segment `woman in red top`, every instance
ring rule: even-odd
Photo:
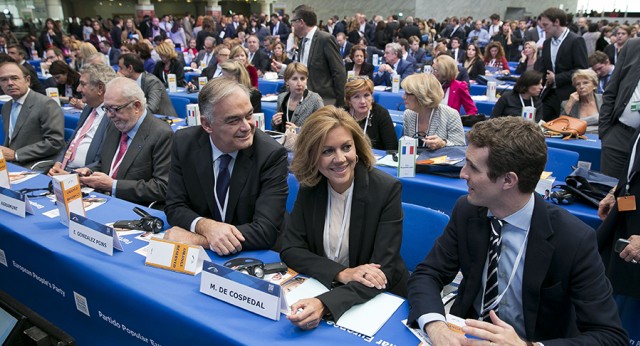
[[[247,53],[244,47],[240,46],[237,46],[231,49],[229,58],[240,62],[244,65],[248,72],[250,77],[251,83],[254,88],[258,88],[258,71],[256,67],[251,64],[248,59]]]
[[[99,42],[107,40],[111,46],[113,44],[109,33],[102,25],[99,21],[95,20],[92,23],[93,33],[91,33],[89,38],[89,42],[93,44],[99,52]]]
[[[444,92],[444,97],[441,102],[445,104],[459,112],[461,107],[463,107],[466,114],[477,114],[478,112],[474,102],[470,95],[468,86],[466,82],[455,80],[458,73],[458,65],[451,56],[444,54],[435,58],[432,65],[433,69],[433,74],[441,84]]]
[[[487,68],[487,73],[492,67],[494,71],[491,73],[500,73],[509,74],[510,72],[508,62],[505,57],[505,53],[503,47],[499,42],[494,41],[485,46],[485,65]]]

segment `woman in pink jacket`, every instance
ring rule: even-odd
[[[468,86],[466,82],[455,80],[458,73],[458,66],[452,57],[448,55],[440,55],[433,61],[433,74],[441,84],[444,92],[444,98],[441,102],[458,111],[462,114],[477,114],[478,112],[475,104],[470,95]],[[464,110],[464,113],[460,112],[461,106]]]

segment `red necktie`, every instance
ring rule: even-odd
[[[64,170],[68,162],[74,160],[77,149],[82,140],[86,135],[91,128],[95,120],[97,113],[94,108],[89,117],[79,132],[72,141],[65,155],[61,168]]]
[[[128,137],[127,133],[121,133],[121,137],[120,140],[118,153],[116,157],[112,163],[113,171],[111,175],[111,177],[115,179],[121,163],[125,154],[127,150],[127,145]]]

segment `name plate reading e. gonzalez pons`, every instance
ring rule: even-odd
[[[69,220],[69,237],[74,240],[93,249],[111,256],[113,255],[113,249],[124,251],[116,232],[113,228],[89,219],[82,215],[71,212]]]

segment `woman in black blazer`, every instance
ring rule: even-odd
[[[177,86],[182,87],[186,85],[186,82],[184,76],[184,65],[177,57],[177,53],[169,43],[164,42],[158,45],[154,48],[162,60],[156,62],[153,72],[154,75],[164,83],[165,87],[169,87],[168,80],[168,74],[175,74]]]
[[[373,78],[374,66],[366,62],[366,46],[362,45],[356,45],[352,47],[349,55],[351,62],[346,63],[345,68],[348,74],[349,71],[354,71],[356,76],[368,76],[369,80]]]
[[[290,267],[300,273],[311,276],[331,290],[315,297],[294,302],[291,306],[293,313],[287,317],[294,324],[303,329],[315,329],[322,318],[337,320],[354,305],[364,303],[385,290],[406,297],[408,272],[400,254],[402,231],[401,185],[397,179],[374,168],[375,159],[362,130],[348,113],[333,106],[325,106],[313,114],[305,123],[296,143],[291,169],[301,185],[288,225],[282,237],[281,259]]]

